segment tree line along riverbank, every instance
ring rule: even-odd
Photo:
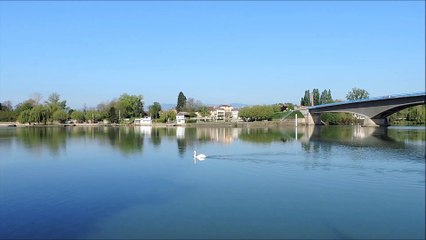
[[[148,107],[148,111],[144,111],[143,95],[135,95],[123,94],[117,99],[112,100],[109,102],[101,103],[95,108],[72,109],[66,105],[66,100],[61,99],[59,94],[55,93],[51,94],[47,101],[41,102],[42,97],[37,95],[20,103],[13,107],[9,100],[0,104],[0,122],[5,122],[14,125],[26,124],[31,125],[49,125],[54,123],[61,124],[71,123],[74,124],[132,124],[134,119],[144,116],[151,116],[155,124],[173,123],[176,119],[177,112],[188,112],[186,123],[191,124],[198,123],[198,117],[208,118],[213,108],[202,104],[201,102],[192,98],[186,99],[186,96],[180,91],[178,98],[178,103],[175,109],[162,110],[160,104],[156,102]],[[269,121],[276,125],[275,121],[281,121],[284,119],[304,118],[302,114],[296,110],[296,106],[290,103],[280,104],[247,106],[238,109],[240,118],[245,122],[258,122]],[[420,105],[402,110],[390,116],[388,122],[392,125],[424,125],[426,122],[425,105]],[[359,120],[350,113],[324,113],[321,116],[321,121],[328,125],[348,125],[357,124]],[[315,105],[338,101],[333,99],[330,90],[325,90],[320,95],[318,89],[314,89],[311,95],[308,89],[301,101],[301,106]],[[358,89],[353,89],[347,96],[348,99],[355,99],[368,97],[368,92]],[[208,122],[204,124],[218,125],[216,123]],[[225,121],[225,125],[232,124]]]
[[[265,121],[243,122],[223,122],[225,121],[217,122],[201,122],[187,123],[180,125],[175,124],[159,123],[152,123],[152,125],[135,125],[131,123],[124,124],[108,123],[79,123],[65,124],[61,123],[41,124],[33,124],[14,122],[0,122],[0,127],[56,127],[60,126],[67,127],[100,127],[105,126],[110,127],[133,126],[163,127],[239,127],[268,127],[291,126],[295,125],[295,119],[288,119],[281,121]],[[303,120],[299,119],[298,123],[299,127],[305,125]]]

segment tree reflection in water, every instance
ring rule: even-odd
[[[16,128],[16,139],[29,150],[35,152],[41,151],[43,148],[47,148],[53,155],[58,155],[61,149],[65,149],[67,138],[67,129],[63,128],[49,127],[28,127],[23,128]]]
[[[340,126],[267,128],[192,128],[178,127],[160,128],[148,126],[136,127],[110,127],[98,126],[96,127],[40,127],[4,128],[0,131],[1,137],[0,145],[10,145],[14,138],[32,152],[46,149],[53,154],[57,154],[66,147],[68,141],[72,139],[89,139],[115,148],[124,154],[138,153],[143,151],[144,139],[148,138],[147,142],[157,148],[161,146],[163,137],[176,141],[179,155],[183,157],[187,150],[193,151],[196,145],[214,142],[221,144],[233,144],[236,139],[256,144],[286,143],[295,141],[300,142],[303,150],[309,152],[330,151],[333,145],[341,144],[353,147],[366,147],[370,146],[388,148],[404,148],[407,143],[425,142],[425,127],[409,128],[400,127],[382,128],[372,128],[356,126]]]

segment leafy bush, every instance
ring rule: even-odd
[[[63,110],[58,110],[54,112],[52,117],[54,121],[59,121],[57,122],[64,123],[68,118],[68,114]]]
[[[349,125],[356,122],[356,120],[351,113],[322,113],[321,116],[321,120],[327,124],[330,125]]]
[[[81,123],[85,121],[85,115],[83,111],[75,110],[77,111],[73,111],[71,114],[71,119],[75,120],[79,123]]]
[[[17,120],[18,114],[14,111],[0,111],[0,122],[15,122]]]
[[[241,108],[239,112],[239,116],[245,121],[253,121],[272,120],[274,113],[274,107],[270,105],[256,105],[258,106],[247,107]]]
[[[169,120],[170,121],[174,121],[176,118],[176,112],[173,110],[167,110],[169,111],[164,111],[160,112],[159,122],[165,123]]]

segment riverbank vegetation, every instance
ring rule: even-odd
[[[143,103],[143,99],[142,95],[136,95],[122,94],[119,98],[106,103],[101,103],[95,108],[89,108],[85,107],[80,110],[72,109],[68,107],[65,100],[61,100],[59,94],[54,93],[49,96],[48,100],[41,104],[41,98],[39,94],[18,104],[14,109],[9,101],[5,102],[0,105],[0,121],[5,122],[16,122],[34,124],[51,124],[55,122],[60,123],[66,123],[67,120],[72,119],[79,123],[94,123],[102,121],[106,121],[110,123],[118,123],[122,119],[139,117],[144,114]]]
[[[176,120],[176,110],[184,112],[189,118],[193,118],[197,116],[196,111],[200,117],[209,118],[212,107],[204,105],[200,100],[192,98],[188,98],[180,91],[177,100],[177,104],[175,109],[163,110],[159,102],[155,102],[148,107],[148,111],[144,111],[143,95],[130,95],[126,93],[110,101],[100,103],[96,107],[90,108],[85,106],[81,109],[72,109],[67,105],[67,101],[60,98],[60,95],[56,93],[51,93],[46,101],[42,101],[43,97],[39,94],[35,94],[30,98],[18,104],[14,108],[10,101],[6,101],[0,104],[0,122],[16,122],[32,124],[68,123],[71,119],[76,123],[131,123],[134,118],[149,116],[157,123],[168,123]],[[277,121],[285,119],[294,119],[296,115],[300,118],[304,117],[299,111],[295,110],[295,106],[289,102],[285,104],[258,105],[239,108],[239,117],[247,122],[260,121]],[[388,122],[392,125],[424,125],[426,121],[425,105],[408,108],[400,111],[390,116]],[[338,99],[333,99],[332,94],[330,89],[325,89],[320,93],[319,89],[313,89],[312,91],[306,90],[304,95],[301,99],[300,106],[312,106],[343,101]],[[322,113],[321,118],[322,122],[328,125],[349,125],[359,123],[363,120],[360,117],[349,113]],[[369,94],[365,89],[353,88],[346,94],[346,100],[356,100],[369,98]],[[188,123],[194,122],[196,120],[188,119]],[[230,111],[225,118],[229,119]]]
[[[420,106],[416,106],[404,109],[396,113],[392,114],[389,118],[389,123],[392,125],[425,125],[426,123],[426,105],[418,105]]]
[[[260,121],[282,120],[283,119],[294,119],[296,115],[299,117],[304,117],[299,111],[294,111],[295,106],[290,103],[281,104],[263,105],[259,105],[244,107],[239,110],[239,117],[241,117],[243,121],[247,122]]]

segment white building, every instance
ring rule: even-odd
[[[231,113],[231,119],[234,121],[238,121],[239,115],[238,117],[239,111],[237,110],[232,110]]]
[[[216,109],[215,114],[216,121],[217,120],[224,120],[225,118],[225,110],[223,109]]]
[[[134,121],[134,125],[152,125],[152,121],[151,117],[145,117],[143,118],[136,118]]]
[[[185,124],[185,114],[183,113],[178,113],[176,116],[176,123],[177,125],[181,125]]]
[[[233,108],[231,105],[220,105],[219,108],[224,110],[226,112],[232,112]]]

